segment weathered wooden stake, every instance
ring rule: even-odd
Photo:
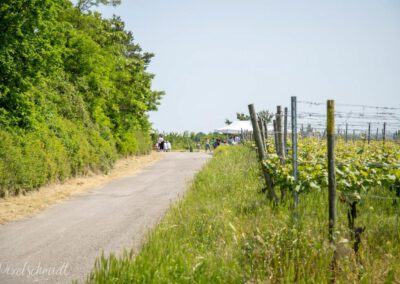
[[[298,181],[297,156],[297,104],[297,100],[295,96],[291,96],[291,126],[292,136],[291,134],[292,142],[292,162],[293,176],[296,183]],[[293,189],[294,206],[297,207],[298,201],[298,193]]]
[[[288,152],[287,143],[287,136],[288,120],[288,109],[286,106],[284,109],[284,129],[283,146],[285,156],[287,156]]]
[[[383,145],[385,143],[386,137],[386,122],[384,122],[383,125],[382,135]]]
[[[379,128],[377,128],[376,133],[376,139],[374,140],[378,141],[379,135]]]
[[[269,196],[275,203],[278,203],[279,201],[278,197],[275,192],[273,186],[273,181],[269,173],[267,168],[264,163],[264,161],[266,157],[266,153],[261,139],[260,130],[258,126],[257,117],[253,104],[249,104],[248,107],[251,119],[253,129],[254,139],[256,143],[258,154],[259,160],[261,164],[263,174],[266,184]]]
[[[265,119],[263,122],[263,126],[265,134],[265,144],[266,150],[268,153],[269,148],[268,139],[268,133],[267,122]]]
[[[276,120],[273,120],[274,137],[274,140],[275,150],[277,154],[278,155],[279,155],[278,142],[277,128],[276,124]]]
[[[327,140],[328,162],[328,178],[329,200],[329,238],[331,243],[335,243],[335,238],[334,233],[336,222],[336,190],[335,167],[335,155],[334,151],[335,147],[335,134],[334,129],[335,125],[334,120],[334,100],[327,100]]]
[[[345,134],[345,141],[347,144],[348,140],[348,123],[346,123]]]
[[[370,144],[371,136],[371,123],[368,123],[368,135],[367,133],[368,144]]]
[[[335,247],[335,238],[336,216],[336,189],[335,166],[335,155],[334,151],[335,147],[335,133],[334,129],[335,125],[334,120],[334,100],[327,100],[327,137],[328,171],[328,192],[329,201],[328,199],[329,207],[329,222],[328,226],[329,234],[329,240],[333,247]],[[331,283],[335,283],[336,257],[336,249],[334,249],[334,253],[331,264]]]
[[[263,125],[262,118],[260,117],[258,117],[258,124],[260,131],[261,136],[264,149],[264,150],[266,149],[265,146],[265,136],[264,129],[262,125]]]
[[[279,149],[278,154],[281,158],[281,162],[284,163],[285,154],[284,151],[283,140],[282,115],[282,108],[281,106],[277,106],[276,121],[277,135],[278,151]]]
[[[282,108],[281,106],[277,106],[276,121],[277,135],[278,153],[282,166],[285,162],[285,154],[284,143],[283,141],[284,139],[282,123],[283,114],[282,113]],[[281,200],[285,199],[286,194],[286,190],[285,186],[280,188],[281,194]]]

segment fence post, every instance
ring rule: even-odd
[[[281,164],[284,165],[285,163],[285,158],[284,139],[284,135],[283,131],[282,122],[283,115],[281,106],[277,106],[276,120],[277,136],[278,137],[277,142],[279,151],[278,154],[280,158]],[[285,199],[286,194],[286,190],[285,186],[280,188],[281,194],[281,200]]]
[[[335,167],[335,155],[334,151],[335,147],[335,134],[334,129],[335,125],[334,120],[334,107],[335,105],[334,100],[327,100],[327,147],[328,169],[328,177],[329,215],[329,240],[334,248],[335,242],[336,213],[336,190]],[[331,283],[335,282],[336,253],[336,249],[334,249],[334,253],[331,264]]]
[[[327,140],[328,162],[328,180],[329,186],[328,184],[329,192],[329,236],[331,243],[334,243],[334,231],[336,223],[336,191],[335,168],[335,155],[334,151],[335,147],[334,143],[335,139],[334,126],[335,128],[334,117],[334,100],[327,100]]]
[[[259,160],[261,164],[262,170],[266,183],[266,184],[270,199],[274,200],[275,204],[276,203],[280,202],[274,190],[273,186],[273,182],[271,177],[266,166],[265,167],[264,161],[266,157],[266,153],[264,150],[263,144],[261,140],[260,129],[259,131],[257,120],[257,115],[255,111],[254,106],[253,104],[249,104],[248,107],[251,119],[253,130],[254,138],[257,147]]]
[[[284,154],[283,140],[282,121],[282,108],[281,106],[277,106],[276,121],[277,135],[278,141],[278,148],[279,150],[278,155],[280,156],[282,164],[283,162],[284,164],[285,152]]]
[[[378,141],[379,129],[380,128],[377,128],[376,133],[376,141]]]
[[[293,95],[291,98],[291,126],[292,136],[291,134],[292,140],[292,160],[293,176],[296,184],[298,180],[297,163],[297,132],[297,98]],[[294,206],[297,207],[298,201],[298,193],[293,188]]]
[[[269,148],[268,139],[268,133],[267,122],[265,119],[263,122],[263,126],[265,134],[265,142],[266,150],[268,153]]]
[[[277,131],[276,120],[273,120],[274,137],[274,142],[276,154],[279,156],[278,141],[277,135]]]
[[[368,123],[368,135],[367,133],[368,144],[370,144],[371,134],[371,123]]]
[[[261,117],[258,117],[258,124],[260,131],[262,141],[264,150],[266,150],[265,145],[265,135],[263,125],[263,121]]]
[[[386,122],[384,122],[383,125],[382,136],[383,144],[385,144],[386,136]]]
[[[286,106],[284,109],[284,133],[283,142],[284,140],[283,147],[285,155],[286,157],[288,153],[287,144],[287,136],[288,120],[288,109]]]
[[[348,124],[346,121],[345,135],[345,141],[347,144],[348,140]]]

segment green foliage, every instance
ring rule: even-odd
[[[121,1],[79,1],[81,10],[74,7],[69,0],[4,0],[0,6],[0,128],[6,142],[0,144],[1,158],[0,195],[13,194],[36,188],[50,181],[62,180],[71,175],[85,174],[89,171],[108,171],[118,155],[126,155],[147,153],[151,150],[150,127],[147,112],[156,110],[163,92],[153,91],[150,86],[154,76],[146,71],[148,65],[153,55],[142,51],[141,47],[133,41],[133,35],[125,29],[124,24],[119,17],[104,20],[99,13],[87,11],[91,6],[102,4],[117,4]]]
[[[348,199],[348,203],[352,203],[354,198],[358,199],[360,195],[378,186],[394,191],[398,191],[400,187],[400,171],[399,167],[400,155],[400,149],[396,143],[392,142],[387,142],[383,146],[381,142],[371,141],[370,145],[362,141],[347,143],[339,139],[335,146],[336,172],[337,190],[342,193],[344,199]],[[292,169],[291,152],[287,158],[285,164],[282,164],[279,157],[275,154],[273,148],[264,162],[273,177],[274,183],[277,187],[286,188],[299,192],[314,191],[319,191],[327,186],[328,182],[327,167],[327,151],[325,141],[311,138],[306,138],[298,140],[298,169],[299,177],[296,183],[292,175]]]
[[[232,121],[228,119],[225,119],[225,124],[228,125],[232,124]]]
[[[262,110],[257,113],[257,116],[266,122],[269,123],[271,122],[274,116],[274,114],[267,110]]]
[[[257,113],[257,116],[261,118],[268,123],[272,121],[273,115],[273,113],[272,113],[267,110],[262,110]],[[242,113],[236,113],[236,118],[241,121],[247,121],[251,119],[249,115]]]
[[[117,6],[118,5],[121,3],[121,0],[79,0],[77,4],[77,6],[81,11],[85,11],[89,10],[92,6],[99,6],[100,4],[107,5]]]
[[[246,114],[242,113],[236,113],[236,118],[241,121],[245,121],[250,120],[250,116]]]

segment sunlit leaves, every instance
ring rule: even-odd
[[[400,186],[400,171],[399,167],[400,155],[400,149],[397,144],[393,143],[387,142],[385,146],[378,142],[373,142],[369,145],[355,143],[352,147],[340,140],[336,145],[336,177],[337,189],[344,195],[348,202],[357,200],[361,198],[361,194],[372,188],[381,187],[392,190],[399,190]],[[290,155],[283,166],[278,156],[272,152],[264,162],[273,177],[276,186],[290,189],[298,192],[309,191],[318,191],[327,187],[328,182],[327,177],[327,169],[326,146],[323,140],[309,139],[300,139],[298,149],[298,181],[293,180],[292,165]]]

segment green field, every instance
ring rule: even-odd
[[[87,283],[295,283],[329,283],[332,274],[330,268],[334,250],[328,240],[328,212],[326,188],[302,193],[297,213],[294,213],[290,199],[274,207],[262,192],[263,184],[254,149],[246,146],[237,147],[222,147],[216,151],[215,156],[196,177],[183,199],[172,207],[170,211],[149,235],[139,254],[135,256],[133,252],[126,252],[123,257],[106,256],[98,260],[95,269],[88,277]],[[347,204],[338,202],[337,257],[335,275],[337,283],[398,283],[400,268],[399,219],[399,205],[394,204],[391,198],[393,192],[380,190],[380,196],[387,195],[389,199],[374,199],[378,188],[367,193],[358,205],[357,225],[365,227],[358,256],[353,253],[351,238],[347,224]]]

